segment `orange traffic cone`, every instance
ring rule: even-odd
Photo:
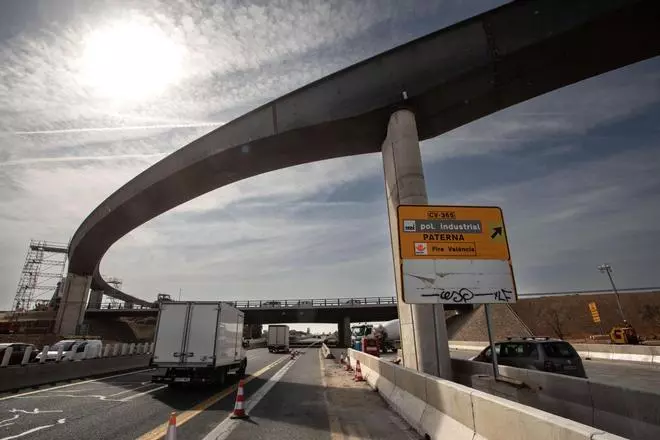
[[[356,365],[355,372],[354,381],[358,382],[365,381],[364,376],[363,378],[361,370],[360,361],[358,360],[356,360]]]
[[[169,419],[168,426],[165,438],[165,440],[176,440],[176,414],[175,412],[171,412]]]
[[[238,386],[237,393],[234,410],[231,416],[232,419],[238,419],[245,418],[249,417],[245,411],[244,404],[244,381],[241,379]]]

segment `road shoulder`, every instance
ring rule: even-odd
[[[331,440],[357,439],[379,439],[388,440],[419,439],[418,434],[397,414],[392,410],[376,391],[372,390],[366,382],[354,382],[353,377],[354,373],[345,371],[344,366],[334,360],[326,360],[319,356],[321,367],[322,381],[325,388],[325,399],[328,411],[328,417],[332,433]]]

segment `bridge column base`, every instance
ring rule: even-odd
[[[67,335],[76,334],[83,321],[92,278],[91,276],[83,276],[72,274],[68,274],[65,280],[60,302],[56,318],[54,332],[59,335]]]
[[[89,300],[87,305],[87,309],[99,310],[101,307],[103,295],[103,290],[92,290],[90,293]]]
[[[350,347],[351,343],[351,339],[350,318],[349,316],[345,316],[337,323],[338,329],[338,334],[337,341],[339,347],[346,348]]]
[[[415,116],[413,112],[408,110],[399,110],[392,114],[388,124],[387,135],[382,147],[382,152],[390,228],[401,335],[402,358],[404,366],[447,379],[452,379],[446,324],[443,305],[420,305],[404,303],[402,298],[401,261],[399,246],[397,211],[398,205],[424,205],[428,203]]]

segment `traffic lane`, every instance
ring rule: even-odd
[[[221,387],[193,387],[173,391],[162,385],[149,383],[154,370],[126,374],[68,386],[51,388],[31,393],[21,394],[0,400],[0,438],[21,434],[40,439],[47,439],[68,435],[74,438],[133,439],[161,423],[166,422],[170,412],[187,410],[221,390]],[[255,372],[274,360],[248,351],[248,374]]]
[[[226,419],[231,416],[235,406],[236,396],[236,391],[234,387],[230,393],[181,425],[181,418],[177,416],[177,434],[179,438],[192,439],[204,439],[219,424]],[[245,381],[244,390],[245,405],[249,404],[252,398],[258,390],[291,361],[290,355],[275,354],[271,354],[271,362],[278,359],[281,361],[274,367],[256,377],[249,378],[249,381]],[[138,439],[140,440],[153,440],[155,437],[146,435]],[[297,357],[294,364],[298,359]]]
[[[643,365],[636,363],[616,361],[583,360],[587,376],[595,381],[611,385],[651,392],[660,394],[660,366],[653,366]]]
[[[585,370],[588,378],[597,382],[620,387],[635,389],[660,393],[660,367],[640,364],[631,362],[598,360],[587,360],[583,359]],[[451,350],[450,354],[452,358],[463,359],[468,359],[479,354],[479,351],[463,350]]]
[[[249,421],[242,421],[226,439],[231,440],[267,440],[276,439],[299,440],[331,440],[330,424],[324,394],[325,390],[322,383],[319,363],[318,348],[311,348],[305,350],[280,380],[251,411]],[[259,381],[261,386],[266,381]],[[182,438],[187,438],[184,431]]]
[[[220,391],[189,410],[177,413],[177,425],[179,432],[183,431],[188,438],[202,438],[221,420],[229,416],[234,407],[237,383],[230,386]],[[267,365],[257,371],[246,376],[244,381],[245,385],[244,391],[247,399],[257,389],[263,380],[268,380],[272,375],[277,373],[290,359],[289,355],[273,354],[267,358]],[[166,432],[168,423],[162,423],[154,429],[143,433],[138,440],[153,440],[161,438]]]

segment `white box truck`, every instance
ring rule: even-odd
[[[226,303],[216,302],[162,302],[160,306],[157,323],[154,352],[150,364],[159,370],[152,377],[152,382],[172,384],[185,383],[224,383],[228,374],[235,374],[241,377],[245,374],[247,362],[242,335],[244,319],[244,313]]]
[[[289,352],[289,327],[286,325],[269,325],[268,332],[267,345],[269,352]]]

